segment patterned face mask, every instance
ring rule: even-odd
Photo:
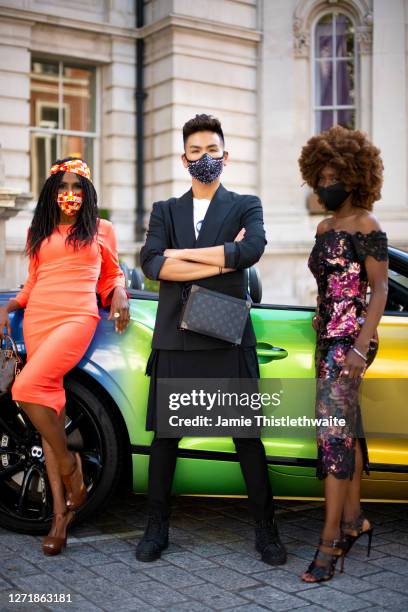
[[[191,161],[186,158],[188,165],[188,171],[194,178],[203,183],[207,184],[212,182],[218,178],[222,172],[224,161],[224,156],[217,158],[212,158],[209,154],[205,153],[202,157],[197,160]]]
[[[75,194],[71,191],[67,192],[59,193],[57,197],[57,203],[60,208],[65,215],[70,216],[75,215],[82,205],[83,201],[83,193],[81,192]]]

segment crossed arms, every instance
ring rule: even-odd
[[[209,247],[188,249],[174,249],[168,248],[165,221],[160,203],[154,203],[151,215],[145,244],[141,250],[140,256],[142,269],[146,277],[155,280],[188,281],[201,279],[249,267],[258,261],[264,252],[266,243],[261,202],[258,197],[253,197],[247,206],[241,218],[242,228],[233,242],[226,242],[222,245]]]

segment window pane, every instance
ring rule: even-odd
[[[93,139],[74,136],[61,136],[61,158],[72,156],[75,157],[80,157],[86,161],[90,168],[92,174],[93,168]]]
[[[336,16],[336,57],[353,57],[354,53],[354,30],[353,25],[350,19],[345,16],[340,14]]]
[[[318,133],[324,130],[328,129],[334,125],[334,121],[333,117],[334,113],[330,110],[326,110],[322,111],[316,111],[316,132]]]
[[[46,179],[49,175],[49,171],[53,163],[57,157],[57,137],[55,134],[33,133],[31,135],[31,189],[35,197],[37,198]]]
[[[329,14],[322,17],[319,21],[316,27],[316,31],[315,52],[316,57],[332,57],[333,53],[333,15]]]
[[[65,65],[63,71],[63,95],[64,117],[64,129],[79,131],[94,131],[95,121],[94,93],[95,87],[95,73],[93,69]]]
[[[33,61],[31,73],[31,88],[30,101],[31,125],[35,126],[53,128],[58,128],[58,74],[59,68],[57,62],[48,62]]]
[[[344,109],[342,110],[338,110],[337,113],[337,120],[338,124],[350,129],[355,129],[355,110],[353,109]]]
[[[315,105],[320,106],[329,106],[333,105],[333,64],[332,60],[320,60],[315,63],[316,69],[316,100]]]
[[[338,61],[336,69],[337,71],[336,78],[337,76],[337,105],[354,105],[355,103],[354,71],[354,61]]]

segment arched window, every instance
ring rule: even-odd
[[[315,25],[313,45],[313,96],[314,132],[318,133],[336,124],[351,128],[356,128],[357,104],[357,61],[355,28],[351,19],[343,13],[331,12],[320,17]]]

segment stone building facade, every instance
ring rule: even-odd
[[[314,282],[305,265],[320,214],[315,214],[313,200],[302,182],[296,163],[303,143],[320,128],[339,121],[365,130],[382,151],[385,167],[385,181],[382,200],[375,210],[393,245],[408,248],[407,147],[407,42],[408,0],[154,0],[144,0],[144,24],[137,27],[138,0],[0,0],[0,137],[4,166],[3,188],[17,191],[29,204],[6,222],[6,261],[1,285],[14,286],[25,279],[26,263],[21,253],[37,191],[53,156],[79,153],[90,160],[101,206],[107,210],[117,229],[121,258],[133,266],[141,245],[136,232],[137,184],[136,104],[137,40],[144,40],[143,85],[144,225],[154,201],[183,193],[189,187],[189,176],[180,162],[182,124],[199,111],[213,114],[221,119],[231,160],[223,175],[223,183],[234,191],[259,194],[263,202],[268,242],[266,253],[258,265],[262,276],[264,303],[313,304]]]

